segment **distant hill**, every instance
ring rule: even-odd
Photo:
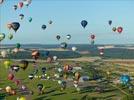
[[[102,58],[106,59],[110,58],[127,59],[134,59],[134,45],[111,45],[113,44],[109,45],[94,45],[94,46],[87,44],[72,44],[68,45],[67,49],[66,50],[60,49],[60,45],[59,44],[55,45],[50,45],[34,44],[25,44],[20,47],[26,51],[22,51],[15,55],[13,54],[8,57],[10,58],[21,59],[25,58],[27,59],[31,59],[31,49],[36,49],[40,50],[41,54],[41,57],[39,58],[43,59],[47,57],[46,56],[42,54],[46,51],[44,50],[49,50],[50,52],[50,56],[59,56],[57,57],[63,59],[66,58],[75,58],[83,56],[92,57],[96,56],[100,56],[99,53],[98,47],[104,47],[104,56]],[[10,48],[14,48],[16,46],[12,44],[13,45],[3,45],[2,48],[6,49]],[[74,46],[78,48],[79,49],[75,52],[74,52],[70,49]]]

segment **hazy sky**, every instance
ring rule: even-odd
[[[129,44],[134,43],[134,0],[32,0],[32,1],[31,5],[27,8],[25,5],[22,9],[19,9],[16,11],[13,10],[12,6],[22,0],[5,0],[5,2],[1,5],[0,6],[0,32],[6,34],[13,33],[14,35],[13,41],[6,38],[3,42],[4,43],[9,43],[7,44],[14,43],[31,43],[52,44],[56,44],[61,42],[66,41],[69,43],[76,43],[74,44],[83,43],[89,43],[90,45],[90,41],[89,37],[91,33],[95,34],[96,38],[95,43],[98,44]],[[9,22],[16,22],[14,21],[20,22],[21,25],[19,30],[16,33],[12,30],[9,31],[5,25]],[[120,34],[112,32],[112,27],[116,26],[114,27],[121,26],[122,26],[124,30],[123,30],[122,34]],[[80,23],[81,21],[82,20],[87,20],[88,22],[86,29],[83,29]],[[71,34],[72,36],[71,40],[69,41],[66,40],[66,36],[67,34]],[[43,23],[47,25],[47,29],[42,31],[41,27]],[[19,20],[19,14],[24,14],[25,16],[23,20]],[[57,41],[55,37],[56,37],[57,34],[61,35],[61,40]],[[28,21],[29,16],[33,18],[33,20],[30,24]],[[113,22],[111,26],[108,25],[108,20],[112,20]],[[52,25],[49,25],[48,22],[50,20],[54,21]]]

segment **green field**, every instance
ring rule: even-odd
[[[34,94],[28,94],[24,95],[23,92],[19,91],[19,86],[15,85],[15,83],[7,79],[8,74],[9,70],[4,67],[3,62],[2,60],[0,63],[0,72],[1,70],[0,77],[0,88],[5,88],[6,86],[10,86],[14,89],[16,90],[17,94],[15,95],[10,95],[8,94],[3,90],[0,91],[0,96],[4,98],[5,96],[6,100],[16,100],[17,97],[22,96],[29,98],[31,98],[27,100],[59,100],[59,98],[62,100],[127,100],[126,98],[129,97],[129,99],[128,100],[133,100],[132,94],[128,91],[128,88],[124,86],[124,87],[119,85],[115,85],[111,82],[115,77],[119,78],[119,71],[123,72],[124,70],[122,67],[122,66],[109,63],[104,63],[103,61],[89,62],[82,62],[64,61],[59,61],[59,64],[57,65],[54,63],[38,62],[38,67],[39,73],[38,71],[37,75],[41,75],[41,67],[45,66],[47,67],[47,71],[46,73],[51,77],[53,77],[56,70],[53,68],[58,68],[63,66],[64,64],[68,64],[73,66],[77,66],[78,65],[82,67],[82,70],[80,71],[81,75],[86,75],[90,76],[91,79],[88,81],[80,83],[78,84],[81,84],[79,93],[72,84],[74,83],[70,82],[70,83],[65,90],[61,91],[60,88],[60,86],[56,79],[55,81],[50,78],[50,80],[42,80],[39,78],[30,80],[28,77],[29,74],[33,72],[34,69],[31,62],[28,67],[24,72],[21,68],[18,72],[15,72],[15,77],[21,81],[21,84],[26,85],[28,89],[28,91],[32,90]],[[38,83],[42,83],[44,86],[44,94],[40,95],[38,93],[37,85]],[[94,89],[97,87],[99,87],[103,90],[102,91],[98,91]],[[105,73],[108,71],[112,72],[111,73],[109,76]],[[98,78],[99,76],[99,82],[98,79],[92,79],[97,75]],[[13,63],[15,64],[19,64],[19,62],[14,61]]]

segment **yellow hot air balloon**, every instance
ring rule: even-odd
[[[10,93],[12,89],[10,86],[7,86],[5,89],[7,93]]]
[[[20,97],[19,100],[26,100],[26,98],[24,97]]]
[[[9,68],[10,67],[12,62],[10,60],[6,60],[5,62],[4,60],[4,64],[5,68]]]

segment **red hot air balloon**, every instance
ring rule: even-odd
[[[118,27],[117,30],[118,33],[122,33],[123,29],[122,27]]]
[[[95,39],[95,35],[92,34],[91,37],[91,39]]]
[[[20,83],[20,81],[18,80],[16,80],[14,81],[16,85],[19,85]]]
[[[23,2],[19,2],[18,5],[19,8],[22,8],[23,6]]]
[[[9,75],[8,73],[8,78],[9,80],[13,80],[14,79],[14,75],[10,73]]]

